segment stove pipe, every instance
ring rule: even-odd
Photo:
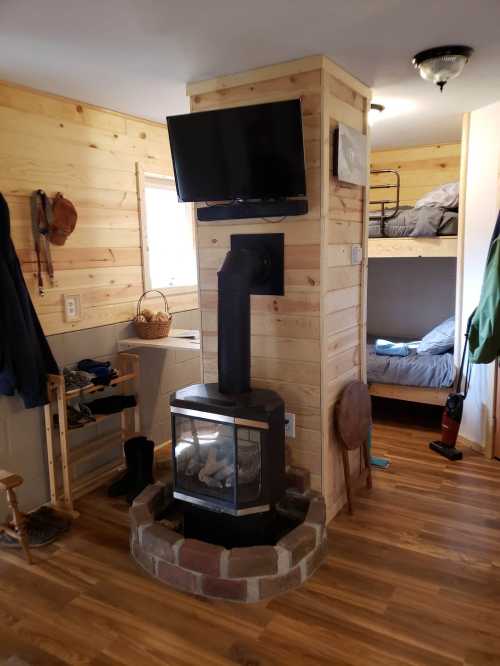
[[[250,292],[252,284],[257,280],[264,269],[265,259],[257,253],[247,249],[229,250],[218,274],[218,355],[219,389],[220,393],[233,394],[244,393],[250,391]]]

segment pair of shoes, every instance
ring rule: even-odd
[[[106,386],[114,379],[118,376],[118,372],[112,367],[110,362],[101,362],[90,359],[84,359],[79,361],[77,365],[78,370],[83,371],[90,374],[92,378],[91,380],[93,384]]]
[[[126,463],[126,469],[124,473],[112,483],[108,489],[108,496],[113,497],[126,496],[127,501],[130,505],[136,497],[149,485],[154,483],[153,473],[154,455],[154,443],[143,436],[131,438],[124,443],[124,451]]]
[[[67,407],[67,421],[69,430],[74,429],[81,428],[88,424],[96,421],[96,419],[87,406],[84,403],[80,402],[75,406],[68,404]],[[55,428],[59,428],[59,415],[54,413],[53,420]]]
[[[38,509],[25,515],[25,528],[28,539],[29,546],[32,548],[42,547],[52,543],[70,529],[71,521],[67,518],[59,514],[50,507],[41,507]],[[21,545],[20,541],[5,533],[0,533],[0,547],[19,549]]]
[[[137,406],[137,401],[135,395],[113,395],[94,400],[88,403],[87,406],[90,410],[92,414],[99,414],[104,415],[118,413],[125,409]]]
[[[78,370],[71,370],[67,368],[63,368],[63,373],[66,391],[71,391],[86,388],[92,386],[92,375],[82,371]]]

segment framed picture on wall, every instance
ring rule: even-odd
[[[366,136],[360,132],[344,124],[339,123],[338,127],[334,130],[333,145],[333,175],[343,182],[356,185],[365,186],[367,183]]]

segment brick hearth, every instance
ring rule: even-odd
[[[179,533],[156,521],[156,517],[170,501],[172,490],[170,485],[158,482],[146,488],[134,502],[130,510],[131,536],[130,544],[132,557],[142,568],[162,582],[188,593],[243,602],[255,602],[275,596],[302,584],[323,561],[327,550],[327,541],[325,525],[325,504],[322,495],[306,491],[299,496],[296,488],[293,493],[307,508],[304,522],[292,530],[275,545],[228,549],[193,539],[185,538]]]

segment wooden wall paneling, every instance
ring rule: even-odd
[[[433,145],[378,151],[372,151],[370,158],[371,169],[395,169],[399,171],[401,179],[400,196],[400,201],[402,205],[414,206],[417,200],[440,185],[450,182],[459,180],[461,143]],[[370,199],[376,200],[392,198],[385,189],[370,191]],[[370,180],[371,185],[388,183],[388,174],[373,174]],[[370,208],[377,208],[373,204]]]
[[[281,232],[285,234],[285,296],[252,296],[252,386],[273,389],[284,398],[287,410],[295,412],[297,436],[287,441],[287,461],[310,469],[314,488],[322,491],[329,502],[329,516],[333,515],[335,494],[341,495],[341,489],[334,490],[337,460],[330,450],[331,412],[325,408],[333,403],[332,393],[339,380],[359,374],[359,338],[361,266],[350,266],[350,247],[363,241],[363,212],[362,189],[330,182],[331,146],[330,111],[332,107],[329,90],[333,91],[338,119],[363,130],[365,102],[368,89],[324,57],[320,56],[188,85],[192,111],[220,108],[301,97],[302,104],[309,211],[307,215],[274,223],[255,220],[197,223],[197,242],[199,266],[199,287],[202,329],[202,358],[204,381],[217,381],[217,272],[230,246],[230,235],[238,233],[270,233]]]
[[[191,96],[191,110],[219,108],[301,97],[303,114],[309,213],[305,216],[274,223],[261,220],[229,221],[216,224],[197,223],[197,237],[200,279],[200,305],[202,313],[203,345],[203,367],[205,380],[217,380],[217,271],[230,247],[230,235],[237,233],[285,233],[285,296],[252,296],[252,386],[274,389],[282,395],[289,410],[297,413],[297,437],[287,442],[289,462],[309,466],[315,488],[320,489],[321,467],[321,430],[318,417],[320,401],[320,356],[319,337],[320,303],[319,287],[320,279],[320,134],[321,72],[319,68],[286,75],[279,75],[261,80],[233,79],[238,85],[221,87],[201,86],[204,91]]]
[[[369,191],[370,152],[370,127],[368,123],[368,115],[370,108],[371,97],[364,98],[364,132],[367,138],[367,177],[368,181],[363,192],[362,246],[363,248],[362,256],[361,273],[360,296],[360,303],[361,325],[359,333],[360,335],[360,358],[361,374],[360,379],[365,382],[367,381],[367,335],[368,266],[369,212],[370,190]]]
[[[459,209],[458,220],[458,232],[456,252],[457,260],[457,272],[455,298],[455,333],[454,358],[456,367],[459,366],[462,347],[463,337],[465,333],[462,329],[463,274],[464,246],[465,212],[466,212],[466,198],[467,176],[469,144],[470,120],[470,113],[468,112],[463,114],[462,125],[460,175]]]
[[[162,124],[144,120],[0,81],[0,142],[2,158],[0,189],[9,204],[13,241],[45,333],[52,334],[129,320],[134,314],[135,304],[143,289],[143,285],[136,163],[143,169],[167,175],[173,174],[166,128]],[[61,190],[75,205],[78,212],[77,227],[64,246],[51,248],[55,271],[55,287],[47,289],[45,298],[38,297],[35,280],[36,262],[32,239],[29,197],[32,190],[43,188],[50,196]],[[63,318],[63,294],[69,290],[80,293],[83,305],[81,322],[66,323]],[[174,310],[195,308],[197,304],[196,292],[173,291],[169,299]]]
[[[328,516],[332,516],[341,508],[345,499],[345,484],[341,451],[333,426],[334,405],[342,389],[350,380],[364,378],[366,322],[367,203],[366,188],[341,183],[331,174],[331,138],[338,123],[344,123],[367,134],[367,111],[370,94],[362,95],[353,90],[346,90],[346,86],[325,72],[324,159],[324,235],[322,244],[324,256],[323,268],[324,272],[322,293],[323,331],[322,349],[323,387],[323,431],[322,435],[323,459],[322,489],[327,501]],[[351,253],[353,244],[360,244],[364,249],[362,265],[352,265]],[[349,452],[352,470],[358,475],[360,467],[360,452]]]

